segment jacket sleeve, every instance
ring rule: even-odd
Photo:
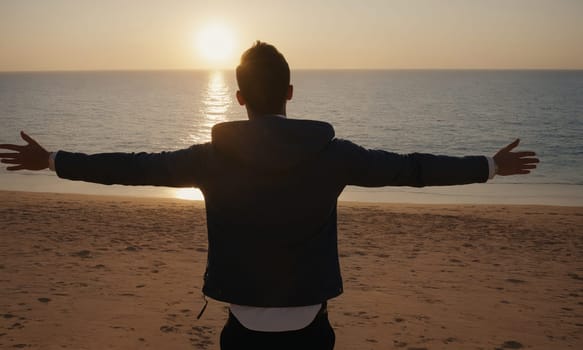
[[[485,156],[477,156],[455,157],[420,153],[404,154],[399,154],[378,150],[367,149],[345,140],[336,140],[341,150],[345,172],[347,177],[347,184],[366,187],[397,186],[410,186],[414,187],[433,186],[457,185],[486,182],[489,174],[488,161]]]
[[[185,149],[170,152],[152,153],[105,153],[89,155],[81,153],[74,153],[59,151],[56,156],[55,163],[55,169],[58,176],[62,178],[104,184],[139,185],[145,185],[179,187],[200,187],[205,178],[205,170],[207,166],[208,152],[211,146],[207,143],[193,146]]]

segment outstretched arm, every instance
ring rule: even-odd
[[[415,187],[453,185],[458,185],[485,182],[493,175],[512,175],[527,174],[534,169],[539,161],[531,151],[513,152],[519,143],[518,139],[499,150],[489,161],[488,157],[482,156],[453,157],[420,153],[406,154],[399,154],[378,150],[369,150],[347,141],[339,141],[339,147],[343,147],[344,161],[348,168],[348,184],[369,187],[394,186],[411,186]]]
[[[59,151],[55,160],[55,170],[60,178],[106,184],[139,185],[169,186],[176,187],[200,187],[206,163],[205,160],[208,153],[209,144],[201,144],[177,151],[156,153],[105,153],[89,155],[81,153],[74,153]],[[28,145],[1,144],[0,148],[15,151],[11,153],[0,153],[1,162],[10,165],[7,170],[40,170],[48,168],[50,154],[34,140],[23,132],[20,133]]]

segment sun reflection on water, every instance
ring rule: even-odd
[[[231,103],[231,93],[225,81],[223,72],[219,71],[214,71],[210,77],[206,92],[206,97],[204,101],[204,112],[206,117],[211,121],[216,120],[223,121]]]
[[[197,120],[193,126],[194,132],[191,132],[186,140],[188,144],[197,143],[202,143],[210,141],[211,130],[214,125],[221,122],[227,121],[227,114],[232,102],[232,93],[225,80],[223,71],[214,71],[209,74],[208,84],[202,95],[202,108],[200,112],[203,117],[202,120]],[[181,188],[174,190],[174,197],[179,199],[190,200],[205,200],[201,191],[195,188]]]
[[[200,201],[204,200],[204,197],[202,193],[199,189],[195,188],[179,188],[174,190],[174,197],[178,199]]]
[[[227,114],[232,102],[232,92],[225,80],[224,72],[220,71],[209,72],[208,83],[202,94],[202,107],[199,112],[203,117],[196,121],[196,125],[193,125],[193,131],[188,136],[188,143],[200,143],[210,141],[211,130],[214,125],[221,122],[227,121]]]

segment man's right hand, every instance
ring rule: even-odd
[[[27,145],[0,144],[0,149],[15,151],[11,153],[0,153],[1,162],[5,164],[11,164],[13,165],[6,168],[6,169],[11,171],[20,170],[41,170],[49,168],[49,159],[50,153],[47,151],[33,139],[21,130],[21,136],[23,140],[27,142]]]

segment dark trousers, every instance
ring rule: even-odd
[[[278,350],[333,350],[335,342],[335,336],[334,331],[329,323],[327,310],[325,304],[324,305],[314,320],[306,327],[299,330],[279,332],[265,332],[249,330],[242,325],[230,311],[229,316],[226,324],[221,332],[220,341],[221,350],[265,350],[269,349]]]

